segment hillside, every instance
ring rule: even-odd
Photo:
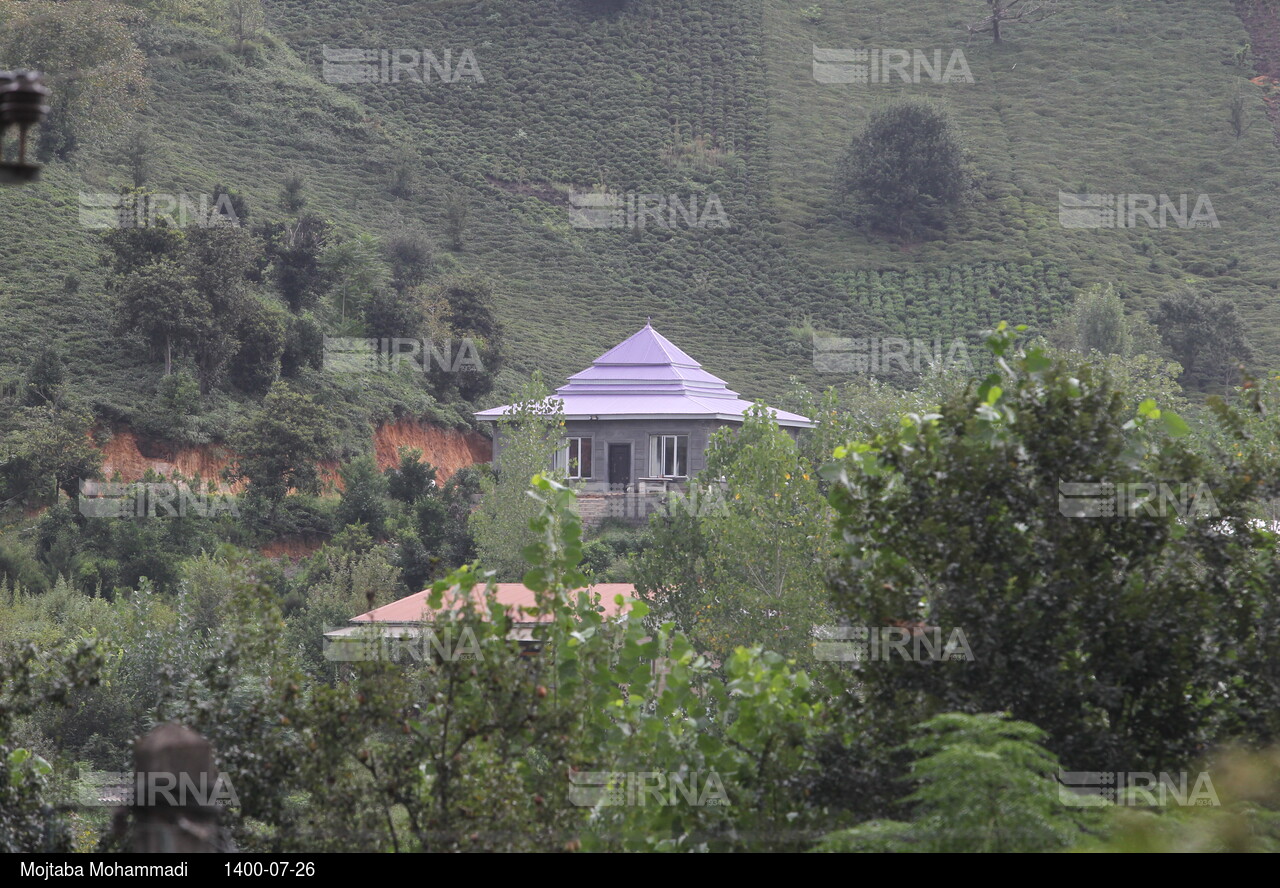
[[[269,0],[260,45],[243,59],[230,52],[225,36],[180,23],[150,23],[138,31],[152,88],[143,117],[157,144],[150,188],[207,193],[220,183],[244,195],[256,222],[280,218],[279,190],[291,174],[303,177],[308,209],[332,218],[345,235],[422,228],[439,244],[435,274],[475,270],[494,282],[510,360],[488,402],[497,402],[534,368],[557,381],[641,325],[646,317],[735,388],[755,397],[779,399],[794,375],[818,384],[804,330],[967,337],[1001,317],[1044,327],[1084,284],[1114,280],[1138,309],[1181,280],[1199,281],[1238,304],[1263,363],[1280,355],[1279,265],[1274,253],[1275,146],[1260,92],[1233,57],[1249,37],[1230,3],[1077,3],[1047,23],[1011,28],[1003,45],[961,28],[980,5],[926,0],[907,7],[882,0],[820,8],[794,2],[631,2],[614,14],[579,0],[527,2],[356,2]],[[128,181],[118,144],[101,144],[48,168],[39,186],[5,192],[0,217],[0,310],[8,333],[0,344],[0,377],[20,375],[33,343],[54,340],[65,354],[79,388],[106,417],[126,422],[154,390],[159,371],[133,341],[111,335],[96,233],[77,224],[77,192],[115,190]],[[940,238],[905,244],[854,228],[840,217],[832,195],[835,162],[872,107],[903,93],[934,97],[955,112],[981,186],[964,219]],[[1058,223],[1057,192],[1208,194],[1222,226],[1217,229],[1066,230]],[[812,47],[962,48],[975,83],[829,85],[813,77]],[[601,187],[616,193],[719,197],[729,227],[582,231],[570,223],[568,195]],[[325,47],[472,52],[479,76],[419,83],[325,83],[322,56]],[[469,405],[427,407],[390,388],[371,398],[361,389],[332,394],[350,429],[406,409],[464,423]],[[1235,89],[1249,89],[1247,132],[1237,139],[1228,126],[1228,99]],[[468,208],[461,250],[448,249],[446,206],[452,197]],[[227,394],[208,407],[214,417],[233,416],[244,399]]]
[[[1280,259],[1275,248],[1280,146],[1280,0],[0,0],[0,672],[0,850],[31,855],[23,875],[66,875],[49,854],[166,851],[181,876],[196,852],[269,856],[272,874],[321,875],[330,853],[1280,851]],[[16,144],[44,169],[13,167]],[[577,373],[558,408],[548,393]]]
[[[884,2],[824,7],[820,23],[809,23],[795,4],[771,3],[766,13],[775,203],[783,220],[779,230],[799,258],[837,274],[855,269],[932,273],[943,267],[961,272],[987,263],[1058,267],[1075,285],[1111,281],[1123,286],[1137,308],[1151,309],[1155,298],[1179,281],[1196,281],[1236,301],[1263,360],[1273,365],[1279,346],[1275,293],[1280,281],[1275,253],[1277,175],[1272,133],[1252,66],[1236,65],[1236,53],[1251,40],[1229,0],[1200,3],[1072,3],[1047,22],[1010,28],[999,47],[986,35],[967,36],[962,28],[980,5],[925,1],[910,7]],[[946,104],[959,122],[980,177],[980,194],[965,222],[947,237],[903,250],[893,243],[852,231],[832,214],[828,184],[834,176],[834,160],[877,102],[901,95],[927,96]],[[1208,195],[1221,226],[1217,229],[1064,230],[1058,221],[1058,192],[1135,194]],[[812,47],[874,46],[943,51],[944,61],[961,48],[974,82],[848,85],[815,83],[808,61]],[[1229,99],[1239,89],[1248,99],[1246,132],[1238,139],[1229,126]],[[959,297],[934,309],[960,322],[967,307]],[[1026,301],[1033,311],[1064,295],[1056,288]],[[933,323],[933,311],[920,311],[906,321],[927,331]]]

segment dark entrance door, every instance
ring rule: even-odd
[[[630,483],[631,465],[631,444],[609,444],[608,449],[608,481],[612,489],[619,484],[623,488]]]

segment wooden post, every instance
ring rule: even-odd
[[[214,766],[211,744],[194,730],[175,724],[163,724],[136,741],[134,754],[135,794],[130,811],[133,819],[132,850],[145,853],[186,853],[221,851],[216,804],[212,803],[218,774]]]

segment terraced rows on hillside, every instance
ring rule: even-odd
[[[294,172],[303,175],[308,208],[332,218],[345,235],[422,229],[438,243],[438,274],[477,270],[493,279],[512,357],[499,387],[507,390],[535,368],[561,379],[651,318],[662,331],[745,394],[777,400],[794,375],[822,385],[833,380],[813,372],[811,344],[793,333],[810,327],[839,334],[936,335],[1003,317],[1042,328],[1087,284],[1115,280],[1136,308],[1150,309],[1161,292],[1187,280],[1238,302],[1262,362],[1280,358],[1280,259],[1274,252],[1279,181],[1265,104],[1236,57],[1249,36],[1231,0],[1186,4],[1077,4],[1040,26],[1013,29],[1002,47],[964,36],[963,23],[982,4],[921,0],[908,8],[888,0],[819,6],[778,0],[634,0],[612,15],[580,0],[445,2],[266,0],[269,40],[246,61],[229,54],[225,41],[175,25],[154,25],[140,32],[153,86],[145,120],[160,145],[152,181],[158,190],[207,192],[220,182],[246,195],[255,221],[281,218],[280,185]],[[98,408],[117,416],[148,395],[155,381],[136,345],[111,334],[95,235],[77,224],[77,192],[117,189],[127,178],[117,146],[105,145],[48,169],[43,184],[6,195],[0,211],[0,312],[17,335],[0,344],[0,377],[19,374],[33,342],[53,336],[65,344],[73,374]],[[980,191],[964,216],[937,238],[906,244],[850,226],[833,196],[835,162],[874,106],[898,94],[930,96],[950,108],[967,139]],[[1067,230],[1059,221],[1059,192],[1209,194],[1222,226],[1216,229]],[[813,77],[813,46],[963,50],[973,84],[828,84]],[[721,200],[729,227],[583,230],[571,223],[569,195],[593,190]],[[473,56],[482,80],[347,84],[325,81],[325,47]],[[448,250],[445,209],[452,195],[469,208],[462,250]],[[1227,124],[1228,102],[1237,89],[1249,90],[1248,127],[1238,139]]]

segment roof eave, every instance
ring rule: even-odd
[[[742,423],[745,415],[720,413],[602,413],[600,414],[565,414],[563,418],[567,421],[678,420],[715,420]],[[810,420],[779,417],[773,416],[779,426],[809,429],[816,428],[816,423]],[[486,416],[477,412],[474,416],[483,421],[497,421],[505,418],[505,413]]]

